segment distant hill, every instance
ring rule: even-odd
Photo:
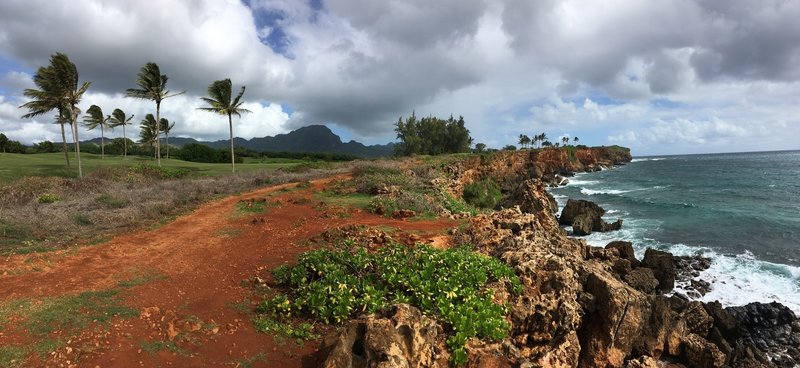
[[[327,127],[323,125],[310,125],[284,134],[248,139],[234,137],[234,145],[261,152],[309,152],[332,153],[344,153],[369,158],[376,157],[389,156],[394,153],[394,142],[383,145],[373,145],[367,146],[357,141],[342,142],[339,136],[335,134]],[[198,140],[191,138],[174,137],[170,136],[169,141],[170,145],[181,146],[191,143],[197,143],[216,148],[229,148],[229,140],[220,140],[211,142]],[[85,142],[100,144],[100,139],[96,138]]]

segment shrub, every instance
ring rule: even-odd
[[[490,178],[486,178],[472,183],[464,187],[463,193],[463,197],[466,202],[475,206],[483,208],[494,208],[502,199],[502,194],[497,183]]]
[[[521,284],[512,269],[498,260],[472,251],[466,247],[438,250],[426,245],[411,248],[396,244],[387,245],[375,253],[369,253],[363,248],[354,248],[351,241],[342,249],[321,249],[302,254],[296,266],[283,266],[274,270],[273,275],[276,283],[286,288],[290,295],[281,294],[265,299],[259,307],[258,312],[273,318],[307,315],[327,323],[343,321],[363,312],[372,313],[396,303],[408,303],[421,309],[424,313],[439,316],[451,333],[446,343],[453,350],[453,363],[460,364],[467,362],[464,346],[469,338],[478,337],[499,340],[507,336],[509,325],[504,317],[506,307],[492,302],[492,292],[487,287],[487,283],[501,281],[515,293],[521,292]]]
[[[414,182],[414,178],[403,175],[402,171],[396,168],[376,166],[362,166],[355,169],[353,173],[354,181],[354,185],[357,192],[372,195],[378,194],[381,188],[395,186],[408,190],[414,190],[418,187]]]
[[[40,203],[53,203],[59,200],[61,198],[53,194],[47,193],[41,195],[37,198],[37,202]]]

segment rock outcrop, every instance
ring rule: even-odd
[[[591,201],[569,199],[561,213],[559,220],[560,225],[572,226],[574,235],[582,236],[591,234],[592,231],[607,232],[621,229],[622,224],[622,219],[618,220],[613,223],[608,223],[601,218],[606,213],[603,208]]]
[[[511,326],[508,337],[502,341],[490,342],[473,339],[467,345],[468,367],[607,367],[611,368],[700,367],[791,367],[799,362],[800,320],[788,309],[777,304],[758,304],[725,309],[718,303],[700,303],[677,294],[669,297],[662,294],[672,290],[677,280],[691,280],[708,263],[699,257],[689,259],[656,250],[647,250],[642,261],[636,259],[631,242],[612,242],[604,248],[589,247],[583,239],[569,237],[559,226],[559,222],[593,231],[604,210],[592,203],[578,203],[579,210],[566,208],[558,220],[554,215],[553,199],[546,190],[548,176],[625,162],[624,151],[576,150],[572,160],[566,150],[554,149],[501,154],[497,156],[474,158],[447,166],[452,179],[441,185],[454,194],[472,180],[490,175],[499,182],[506,197],[499,211],[469,217],[467,226],[455,232],[453,244],[471,243],[476,250],[502,260],[513,268],[523,284],[522,293],[494,292],[495,302],[506,305]],[[384,315],[367,316],[351,322],[333,346],[325,367],[435,367],[448,365],[442,327],[410,307],[402,306]]]
[[[383,315],[371,315],[349,322],[344,330],[329,348],[330,352],[323,364],[323,368],[347,368],[366,367],[397,368],[406,367],[431,368],[448,366],[449,355],[444,344],[443,328],[435,321],[424,315],[416,308],[400,303]]]

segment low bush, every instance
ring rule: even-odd
[[[37,202],[40,203],[54,203],[60,199],[61,198],[56,195],[48,193],[46,193],[41,195],[37,198]]]
[[[466,202],[477,207],[486,208],[495,208],[502,199],[502,194],[498,185],[495,181],[490,178],[486,178],[480,181],[476,181],[464,187],[463,193],[463,197]]]
[[[472,251],[466,247],[438,250],[426,245],[412,248],[391,243],[372,254],[348,241],[342,248],[314,250],[301,255],[296,266],[281,266],[273,271],[274,281],[285,289],[287,294],[279,294],[264,300],[256,311],[271,318],[284,319],[295,316],[309,316],[327,323],[343,321],[363,312],[372,313],[396,303],[408,303],[421,309],[426,314],[436,316],[443,321],[451,336],[446,341],[453,354],[453,363],[460,364],[467,362],[464,346],[469,338],[475,337],[499,340],[507,336],[509,325],[505,319],[506,307],[492,302],[492,291],[486,286],[493,282],[501,282],[515,293],[521,292],[521,284],[512,269],[498,260]]]

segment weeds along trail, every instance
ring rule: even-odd
[[[59,330],[40,335],[30,332],[29,323],[11,315],[7,327],[0,326],[0,364],[9,352],[30,356],[23,366],[49,366],[79,360],[79,366],[162,366],[169,363],[178,366],[215,366],[258,365],[268,361],[268,366],[305,367],[318,365],[317,342],[299,344],[278,342],[271,336],[256,331],[248,316],[253,289],[251,281],[254,275],[269,275],[268,270],[295,260],[298,255],[313,248],[308,240],[328,230],[353,225],[395,228],[414,233],[415,239],[434,238],[455,225],[453,221],[440,219],[413,221],[387,218],[350,207],[326,206],[319,201],[318,194],[334,182],[350,178],[347,173],[309,182],[282,184],[209,202],[165,225],[121,235],[101,244],[48,253],[0,257],[0,269],[21,271],[0,273],[0,306],[18,302],[38,314],[40,306],[56,305],[59,313],[81,312],[94,308],[103,321],[96,318],[84,325],[63,327]],[[53,352],[48,356],[36,355],[39,349]],[[71,303],[72,309],[60,308],[62,301]]]

